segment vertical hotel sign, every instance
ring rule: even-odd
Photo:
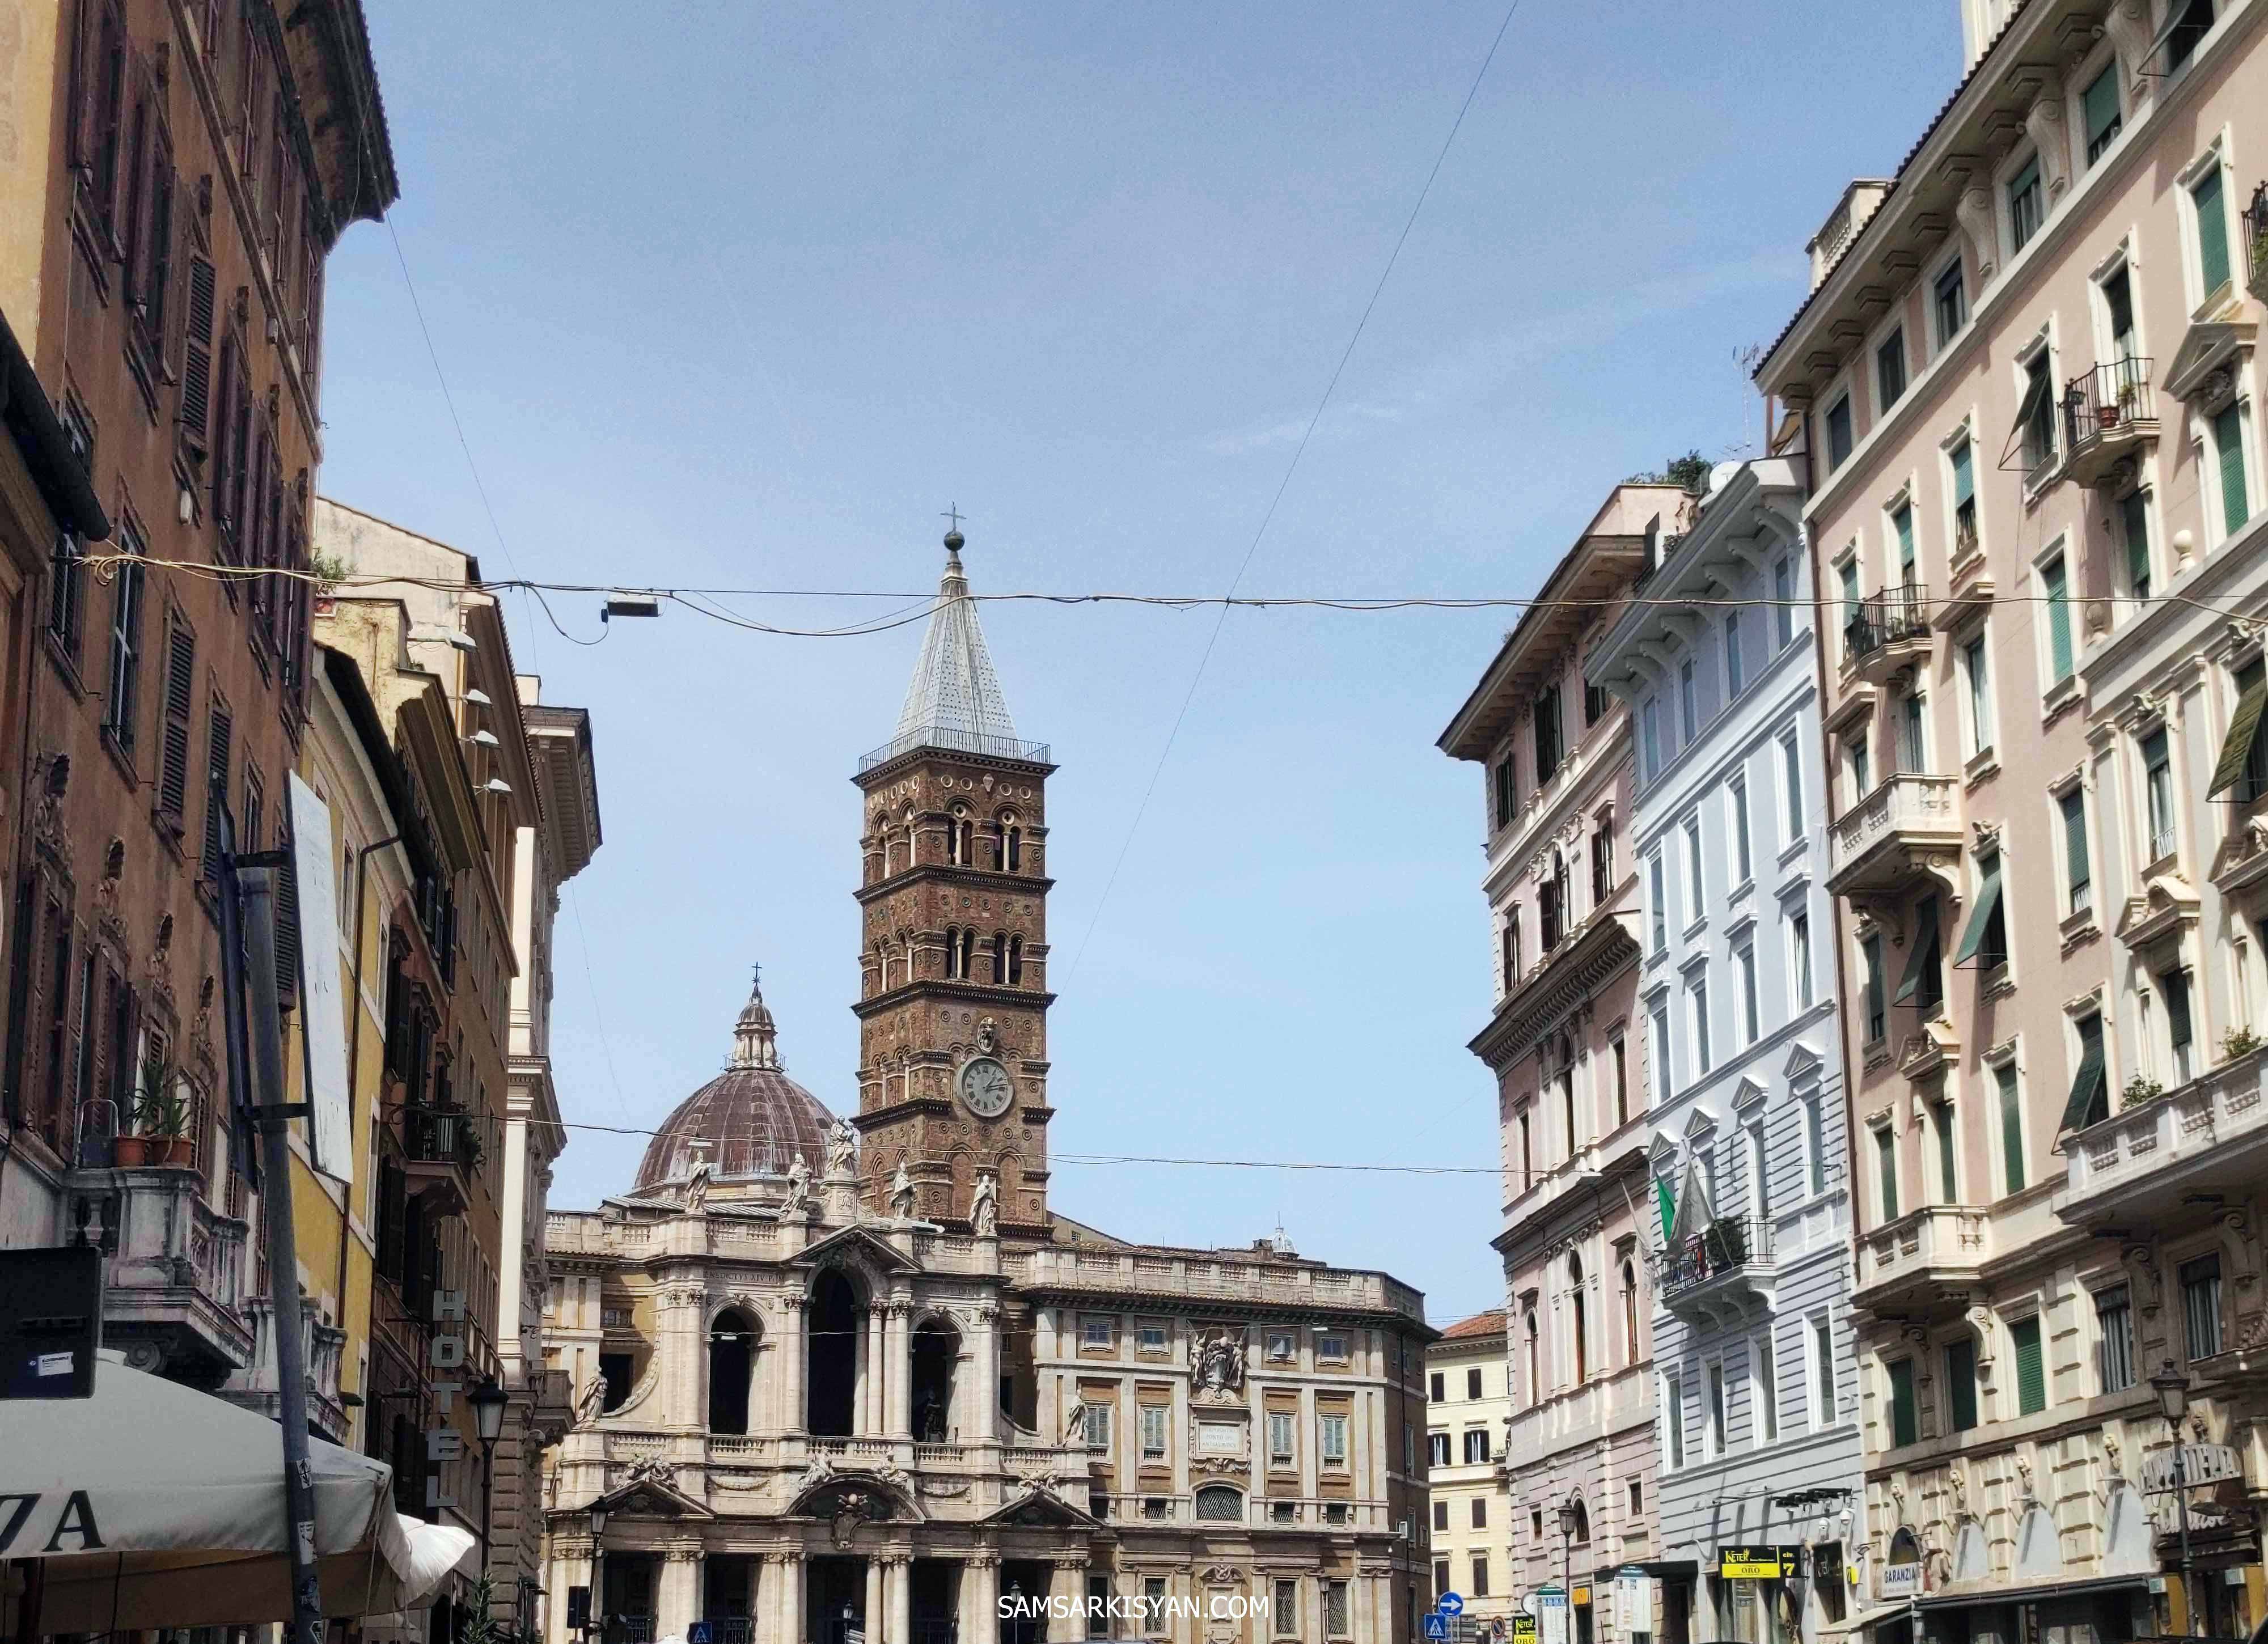
[[[430,1388],[434,1396],[437,1416],[448,1416],[463,1385],[460,1379],[440,1379],[460,1372],[466,1361],[466,1347],[462,1326],[467,1316],[463,1290],[436,1290],[431,1302],[433,1329],[429,1339]],[[443,1494],[438,1465],[460,1460],[466,1451],[462,1435],[453,1425],[438,1421],[426,1431],[426,1504],[429,1508],[458,1506],[456,1497]]]

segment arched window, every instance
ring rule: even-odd
[[[1003,863],[1005,871],[1013,873],[1021,872],[1021,845],[1022,831],[1015,813],[1006,813],[1003,818],[1002,827],[1004,844]]]
[[[1590,1529],[1587,1505],[1580,1496],[1577,1495],[1572,1501],[1574,1522],[1572,1540],[1578,1545],[1587,1545],[1590,1540]]]
[[[1626,1258],[1621,1264],[1621,1281],[1625,1355],[1625,1367],[1637,1365],[1640,1356],[1637,1277],[1633,1262]]]
[[[1539,885],[1540,950],[1547,955],[1557,945],[1566,915],[1563,899],[1565,889],[1565,867],[1558,852],[1555,851],[1550,873]]]
[[[1572,1338],[1572,1367],[1575,1383],[1580,1385],[1587,1380],[1587,1320],[1583,1266],[1579,1254],[1571,1251],[1568,1259],[1567,1272],[1570,1287],[1570,1321]]]
[[[973,865],[970,847],[970,826],[965,809],[956,805],[949,817],[946,833],[946,861],[951,865]]]
[[[1024,938],[1020,934],[1009,936],[1007,980],[1010,986],[1020,986],[1023,980]]]
[[[1244,1517],[1242,1495],[1238,1490],[1227,1486],[1214,1485],[1199,1488],[1195,1494],[1194,1503],[1195,1518],[1200,1522],[1241,1523]]]
[[[954,1419],[954,1373],[961,1351],[961,1336],[950,1325],[938,1319],[928,1319],[914,1331],[910,1343],[910,1412],[917,1439],[937,1443],[950,1438]]]
[[[1532,1306],[1525,1310],[1525,1347],[1528,1401],[1530,1407],[1537,1405],[1541,1400],[1539,1327],[1535,1313]]]
[[[1507,994],[1517,985],[1521,963],[1521,940],[1519,910],[1515,907],[1507,915],[1503,937],[1504,986]]]
[[[991,951],[992,981],[997,985],[1005,985],[1008,980],[1009,937],[1004,930],[994,932]]]
[[[975,949],[976,934],[973,928],[964,928],[960,934],[959,965],[956,974],[963,980],[973,980]]]
[[[747,1434],[755,1333],[748,1320],[739,1310],[729,1309],[718,1315],[710,1329],[708,1359],[708,1427],[712,1434],[741,1435]]]
[[[1573,1070],[1573,1044],[1566,1035],[1561,1034],[1553,1042],[1552,1056],[1556,1068],[1555,1078],[1560,1094],[1567,1154],[1572,1159],[1584,1140],[1578,1125]]]

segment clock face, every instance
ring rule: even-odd
[[[1006,1111],[1013,1096],[1012,1078],[1004,1065],[994,1057],[979,1055],[964,1063],[959,1073],[959,1088],[962,1100],[972,1112],[983,1118],[996,1118]]]

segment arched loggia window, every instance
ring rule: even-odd
[[[1005,931],[995,931],[991,946],[992,981],[997,985],[1005,985],[1008,980],[1009,938]]]
[[[945,932],[946,951],[946,976],[949,980],[961,978],[961,930],[956,927],[948,927]]]
[[[1020,986],[1023,983],[1024,939],[1021,935],[1012,935],[1008,939],[1007,981],[1010,986]]]
[[[712,1434],[744,1435],[748,1432],[751,1386],[756,1333],[748,1319],[736,1309],[729,1309],[718,1314],[710,1329],[708,1353],[708,1427]]]
[[[1021,872],[1021,846],[1022,830],[1015,813],[1006,813],[1002,819],[1002,854],[1000,861],[1004,871],[1013,873]]]

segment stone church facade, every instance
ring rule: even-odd
[[[547,1355],[578,1388],[578,1420],[550,1459],[547,1627],[550,1644],[573,1644],[586,1592],[591,1635],[603,1644],[687,1637],[701,1623],[717,1644],[1017,1644],[1043,1639],[1400,1641],[1416,1637],[1426,1583],[1423,1295],[1384,1274],[1300,1259],[1278,1237],[1234,1250],[1127,1244],[1055,1212],[1049,1204],[1045,786],[1049,751],[1016,737],[967,591],[958,534],[894,738],[864,760],[858,1113],[840,1121],[785,1072],[760,987],[738,1020],[727,1068],[684,1102],[657,1133],[629,1190],[596,1210],[549,1217]]]

